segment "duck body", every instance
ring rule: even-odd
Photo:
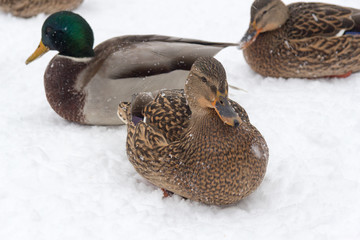
[[[243,52],[245,59],[252,69],[264,76],[290,78],[308,78],[331,77],[338,77],[350,75],[351,73],[360,71],[360,10],[322,3],[294,3],[284,7],[288,14],[285,23],[278,23],[279,27],[268,31],[258,30],[259,33],[254,41],[245,48]],[[246,37],[250,38],[247,33],[241,42],[246,42]],[[256,25],[252,23],[249,29]],[[272,11],[267,9],[266,14]]]
[[[29,63],[50,49],[58,50],[59,54],[50,61],[44,75],[44,82],[47,99],[50,105],[56,113],[67,120],[83,124],[98,125],[114,125],[123,124],[116,114],[118,103],[122,101],[130,101],[133,94],[145,91],[153,91],[161,89],[170,89],[183,87],[188,73],[192,64],[199,56],[213,56],[225,47],[237,45],[230,43],[220,43],[156,35],[133,35],[111,38],[92,49],[93,41],[92,31],[90,27],[79,15],[69,12],[60,12],[50,16],[43,26],[42,40],[37,50],[26,62]],[[59,34],[60,30],[64,34]]]
[[[95,56],[91,58],[77,59],[60,55],[55,56],[50,62],[45,73],[44,80],[47,99],[54,111],[67,120],[84,124],[99,125],[114,125],[123,124],[116,114],[118,103],[124,101],[130,101],[133,94],[144,91],[149,92],[164,89],[182,88],[191,66],[195,59],[201,56],[211,56],[229,45],[197,41],[198,40],[176,38],[156,35],[138,35],[113,38],[101,44],[94,49]]]
[[[5,12],[10,12],[12,15],[20,17],[27,18],[34,16],[40,13],[44,13],[49,14],[59,11],[64,10],[72,10],[78,7],[84,0],[0,0],[0,8]]]
[[[268,160],[268,150],[265,140],[256,128],[252,126],[245,110],[235,102],[229,99],[223,101],[228,102],[228,107],[233,110],[241,123],[235,127],[224,123],[215,110],[209,109],[199,112],[191,109],[188,104],[189,96],[182,90],[165,90],[159,92],[155,97],[140,95],[136,96],[131,104],[122,103],[119,107],[119,115],[123,117],[128,124],[127,148],[128,158],[138,173],[155,185],[161,188],[192,200],[214,205],[225,205],[235,203],[247,196],[259,186],[265,174]],[[137,122],[133,120],[134,116],[142,115],[143,119]],[[140,104],[136,103],[142,98],[147,99]]]

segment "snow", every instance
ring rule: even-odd
[[[30,19],[20,19],[0,12],[1,51],[0,68],[1,83],[0,100],[2,107],[0,117],[0,239],[37,239],[108,239],[284,239],[360,239],[360,156],[360,72],[345,79],[318,80],[282,79],[264,78],[253,72],[246,63],[240,50],[232,47],[223,51],[217,56],[227,70],[229,84],[247,90],[230,89],[230,97],[242,105],[248,113],[251,121],[266,138],[270,152],[269,166],[264,181],[253,194],[234,206],[224,207],[209,206],[183,199],[178,196],[163,199],[161,190],[153,186],[137,174],[127,159],[125,149],[126,127],[82,126],[65,121],[55,114],[46,101],[43,84],[43,77],[46,66],[56,52],[51,52],[26,67],[24,61],[37,47],[40,40],[40,30],[46,15],[40,15]],[[216,41],[240,41],[248,26],[251,1],[187,1],[145,1],[88,0],[76,11],[88,20],[94,31],[96,44],[112,37],[129,34],[159,34]],[[360,8],[358,0],[344,0],[340,4]],[[336,4],[335,0],[326,1]]]
[[[316,22],[318,22],[318,18],[317,18],[316,14],[312,14],[312,16]]]
[[[259,146],[256,144],[255,144],[251,146],[251,148],[254,153],[256,157],[256,158],[260,159],[263,155],[260,150]]]

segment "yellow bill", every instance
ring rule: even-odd
[[[42,42],[43,41],[41,41],[38,47],[32,55],[26,60],[26,64],[28,64],[34,60],[40,57],[48,51],[49,51],[49,48],[45,46]]]

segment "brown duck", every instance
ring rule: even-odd
[[[255,0],[251,8],[251,15],[250,26],[240,44],[247,62],[253,70],[264,76],[290,78],[346,77],[355,72],[360,71],[360,10],[357,9],[322,3],[314,3],[304,2],[294,3],[287,6],[280,0]]]
[[[27,18],[34,16],[40,13],[44,13],[49,14],[54,13],[58,11],[65,10],[72,10],[78,7],[84,0],[0,0],[0,8],[5,12],[9,12],[15,16]]]
[[[135,96],[132,103],[120,103],[118,111],[119,117],[126,121],[128,126],[127,151],[129,159],[136,171],[150,182],[163,189],[177,194],[186,198],[208,204],[223,205],[235,203],[247,196],[259,186],[264,177],[268,160],[268,150],[266,142],[260,133],[250,122],[247,114],[241,106],[228,98],[228,87],[225,70],[218,61],[210,57],[198,58],[193,65],[187,79],[184,90],[167,90],[161,91],[154,96],[149,93],[141,93]]]

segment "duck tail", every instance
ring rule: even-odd
[[[143,110],[148,103],[154,99],[153,94],[154,93],[146,92],[143,92],[135,94],[132,97],[132,101],[130,102],[121,102],[118,107],[118,111],[117,113],[119,118],[126,124],[130,121],[136,126],[140,121],[144,121],[144,117]]]
[[[351,30],[345,31],[344,35],[360,35],[360,11],[357,12],[351,15],[351,18],[354,23],[354,26]]]
[[[128,119],[130,119],[129,116],[131,103],[125,102],[121,102],[118,107],[118,109],[117,114],[120,119],[126,124],[128,123]]]

